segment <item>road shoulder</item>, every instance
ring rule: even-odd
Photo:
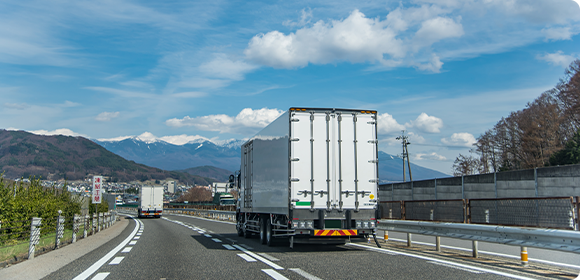
[[[75,260],[96,249],[120,234],[129,224],[129,220],[121,216],[121,220],[117,222],[111,227],[86,238],[53,251],[37,256],[33,260],[28,260],[0,269],[0,279],[40,279],[61,268]]]

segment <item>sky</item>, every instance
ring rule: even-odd
[[[572,0],[493,0],[335,1],[92,1],[21,1],[3,0],[0,4],[0,129],[21,130],[47,135],[59,134],[99,139],[121,139],[136,135],[148,140],[157,139],[180,145],[202,137],[216,141],[249,138],[290,107],[338,108],[377,110],[379,149],[393,155],[402,154],[402,144],[396,139],[404,129],[410,140],[409,153],[413,163],[452,175],[452,163],[460,153],[466,155],[478,137],[511,112],[523,109],[543,92],[555,86],[570,63],[580,57],[580,4]]]

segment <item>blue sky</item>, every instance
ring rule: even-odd
[[[326,1],[87,1],[5,1],[0,2],[0,128],[24,130],[40,134],[80,135],[93,139],[120,139],[133,135],[150,140],[154,138],[180,144],[202,137],[216,141],[248,138],[291,106],[372,109],[379,111],[379,149],[391,154],[401,154],[401,144],[394,139],[404,128],[410,136],[411,162],[450,174],[453,161],[461,153],[466,154],[477,137],[510,112],[522,109],[543,92],[555,86],[570,62],[580,56],[580,4],[570,0],[506,0]]]

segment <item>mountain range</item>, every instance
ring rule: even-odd
[[[21,131],[14,131],[0,130],[0,174],[7,178],[16,178],[34,176],[44,179],[53,180],[65,179],[70,180],[81,180],[93,175],[102,175],[108,177],[108,180],[113,182],[118,181],[122,182],[174,179],[187,184],[207,185],[212,183],[215,179],[193,175],[186,172],[168,171],[138,163],[124,158],[109,151],[92,141],[82,137],[59,136],[43,136]]]
[[[241,146],[246,140],[232,140],[216,142],[204,138],[200,138],[182,145],[172,144],[159,139],[142,139],[138,137],[131,137],[118,141],[104,141],[92,140],[108,150],[127,159],[150,166],[168,170],[185,170],[192,167],[211,166],[220,168],[228,172],[213,171],[215,176],[221,176],[225,178],[227,172],[232,173],[240,167]],[[402,170],[402,158],[379,151],[379,176],[382,183],[403,181]],[[449,175],[411,163],[412,173],[414,180],[449,177]],[[192,174],[203,176],[211,176],[197,168]]]

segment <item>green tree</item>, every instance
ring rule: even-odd
[[[573,138],[568,141],[563,149],[553,154],[550,158],[550,165],[563,165],[576,164],[580,163],[580,129],[573,137]]]

